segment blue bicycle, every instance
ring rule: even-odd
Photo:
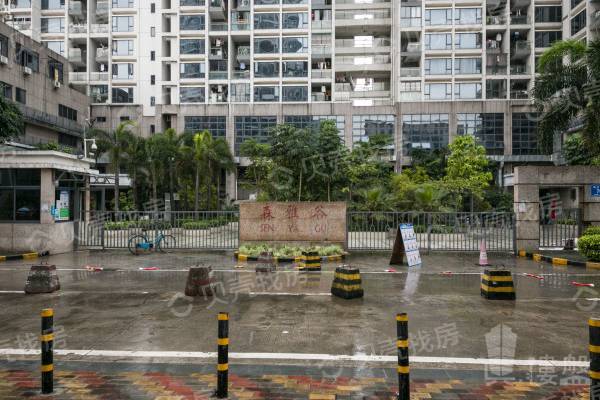
[[[128,245],[128,249],[132,254],[137,255],[157,250],[163,253],[171,252],[176,246],[176,241],[174,236],[170,235],[165,235],[164,233],[160,232],[152,242],[148,237],[144,230],[142,234],[135,234],[129,238]]]

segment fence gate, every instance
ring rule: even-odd
[[[577,238],[581,232],[581,209],[577,208],[570,209],[558,208],[547,208],[540,205],[540,223],[539,227],[540,233],[540,248],[564,248],[570,240]]]
[[[184,249],[202,249],[225,250],[238,248],[239,224],[239,213],[235,211],[200,211],[196,212],[136,211],[115,212],[103,211],[93,211],[87,213],[79,225],[79,238],[78,242],[80,247],[121,248],[128,248],[129,238],[136,234],[146,233],[151,240],[161,232],[175,237],[175,248]]]
[[[486,240],[488,251],[515,252],[514,219],[514,214],[509,212],[503,213],[492,212],[486,213],[389,212],[348,212],[347,218],[348,240],[348,249],[353,250],[391,250],[393,245],[398,225],[402,223],[413,223],[421,250],[471,251],[478,251],[482,240]]]

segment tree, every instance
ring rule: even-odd
[[[164,167],[166,164],[166,159],[167,155],[166,150],[167,141],[164,133],[159,133],[152,136],[146,140],[146,152],[148,159],[147,161],[149,166],[151,179],[152,195],[152,202],[154,206],[154,211],[158,211],[158,184],[159,180],[164,174]]]
[[[427,173],[430,178],[434,180],[439,180],[445,175],[446,163],[446,159],[449,154],[449,150],[447,146],[445,146],[439,149],[429,150],[416,148],[411,151],[412,167],[422,167]]]
[[[475,137],[469,135],[457,136],[449,146],[450,154],[447,160],[446,175],[442,180],[450,192],[461,196],[465,194],[471,195],[471,200],[480,199],[484,196],[484,191],[489,185],[493,177],[492,173],[488,170],[488,160],[486,156],[485,148],[477,143]],[[471,204],[471,212],[473,208],[473,201]],[[457,199],[460,203],[461,198]]]
[[[16,104],[6,99],[1,93],[4,93],[4,86],[1,82],[0,85],[0,143],[7,139],[19,137],[22,133],[24,128],[24,121],[22,113]]]
[[[130,130],[135,124],[132,120],[123,122],[111,133],[103,131],[97,131],[99,134],[99,141],[101,141],[104,148],[106,148],[109,154],[111,162],[110,163],[114,173],[114,199],[120,199],[119,189],[120,181],[119,179],[120,169],[123,163],[127,148],[132,136]],[[115,201],[115,211],[119,211],[119,201]]]
[[[271,188],[269,177],[273,168],[273,162],[269,157],[270,149],[270,145],[257,142],[255,139],[248,139],[241,144],[240,149],[240,154],[244,157],[249,158],[250,164],[247,168],[244,177],[250,181],[246,186],[257,191],[257,199],[267,199]]]
[[[147,164],[146,139],[134,135],[130,135],[127,147],[125,151],[127,155],[125,162],[127,172],[131,180],[132,192],[132,202],[136,210],[142,209],[139,200],[139,187],[141,182],[140,178],[148,172],[146,168]]]
[[[555,43],[541,55],[539,63],[539,75],[536,79],[533,94],[536,105],[541,114],[538,124],[538,133],[541,149],[547,153],[552,152],[555,134],[562,134],[578,118],[584,117],[584,127],[582,131],[582,137],[585,143],[589,148],[597,153],[600,149],[600,93],[595,93],[600,77],[600,41],[591,42],[587,48],[584,42],[576,40],[568,40]]]
[[[327,201],[331,201],[332,193],[332,186],[334,189],[341,188],[346,183],[346,179],[348,151],[340,139],[339,132],[334,121],[330,120],[326,120],[321,122],[318,134],[317,141],[318,159],[314,165],[326,188],[326,195]]]
[[[389,153],[389,146],[391,142],[391,138],[386,135],[372,135],[367,142],[361,142],[355,143],[353,148],[348,157],[348,165],[346,173],[349,184],[348,191],[348,197],[350,202],[354,202],[354,194],[376,186],[386,189],[390,188],[392,173],[392,166],[386,158]],[[359,201],[362,196],[358,196]]]

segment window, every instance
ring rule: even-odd
[[[132,32],[134,25],[134,16],[112,16],[112,32]]]
[[[108,85],[91,85],[90,88],[90,96],[92,103],[104,103],[108,102]]]
[[[5,36],[0,34],[0,55],[6,57],[8,57],[8,50],[9,42],[8,37]]]
[[[513,144],[512,154],[517,155],[536,155],[541,153],[538,148],[537,131],[537,114],[533,113],[513,113],[512,118],[512,146]]]
[[[4,82],[0,81],[0,96],[2,96],[7,99],[12,100],[12,86]]]
[[[457,33],[456,36],[456,49],[477,49],[481,48],[482,38],[481,33]]]
[[[282,29],[306,29],[308,26],[308,13],[283,13],[282,22]]]
[[[151,124],[150,127],[150,134],[155,134],[156,130],[156,128],[154,124]]]
[[[425,34],[425,49],[430,50],[450,50],[452,47],[452,35],[449,33],[443,33],[439,34]]]
[[[481,8],[457,8],[455,11],[455,23],[458,25],[474,25],[482,23],[482,12]]]
[[[104,116],[100,116],[96,117],[96,122],[101,123],[105,123],[106,121],[106,117]]]
[[[205,130],[209,131],[213,137],[217,137],[226,138],[226,116],[184,116],[184,131],[187,132],[194,133],[201,132]]]
[[[51,80],[63,83],[63,70],[64,68],[62,63],[50,57],[48,57],[48,76]]]
[[[457,99],[478,99],[482,98],[482,87],[481,83],[455,83],[455,94]]]
[[[180,87],[180,103],[205,103],[205,87],[187,87],[183,86],[185,87]]]
[[[251,89],[249,83],[231,83],[230,86],[230,90],[229,94],[230,98],[230,102],[251,102]]]
[[[279,18],[279,13],[254,13],[254,29],[280,29]]]
[[[184,31],[191,30],[205,30],[205,15],[180,15],[180,30]]]
[[[133,103],[134,99],[133,98],[134,94],[133,92],[133,88],[123,88],[113,87],[112,90],[112,102],[115,103]]]
[[[279,102],[279,86],[254,86],[254,102]]]
[[[326,121],[331,121],[335,122],[340,137],[344,142],[345,122],[345,118],[343,115],[339,116],[329,115],[288,115],[284,117],[284,123],[291,125],[298,129],[308,129],[319,130],[321,122]]]
[[[155,37],[156,35],[156,29],[153,25],[150,30],[150,35],[151,37]]]
[[[152,106],[152,107],[156,105],[156,98],[155,96],[151,96],[150,99],[150,106]]]
[[[131,120],[132,119],[128,116],[120,116],[120,122],[127,122]]]
[[[570,24],[571,22],[571,35],[573,35],[577,33],[585,27],[586,25],[587,20],[586,15],[586,11],[584,8],[584,10],[571,19]]]
[[[308,88],[304,86],[282,86],[282,101],[287,102],[299,102],[301,101],[306,102],[308,99]]]
[[[122,63],[118,64],[112,64],[112,80],[130,80],[134,78],[134,64],[130,63]]]
[[[112,40],[112,56],[132,56],[134,51],[134,44],[133,40]]]
[[[409,7],[403,6],[400,8],[401,18],[401,26],[406,27],[421,27],[422,7]]]
[[[304,53],[308,52],[308,37],[282,37],[282,53]]]
[[[402,116],[402,134],[405,154],[409,154],[415,149],[433,150],[441,148],[448,145],[449,137],[449,118],[448,114],[410,114]]]
[[[180,39],[180,54],[184,54],[188,55],[195,54],[205,54],[205,39]]]
[[[156,59],[156,53],[155,51],[151,51],[150,54],[150,59],[151,61],[155,61]]]
[[[558,22],[562,21],[562,6],[535,6],[535,22],[539,23]]]
[[[482,62],[481,58],[455,58],[455,74],[481,74],[481,68]]]
[[[22,89],[23,88],[16,87],[15,92],[15,101],[18,102],[22,104],[27,104],[26,99],[26,90]]]
[[[134,6],[134,0],[112,0],[112,8],[133,8]]]
[[[280,62],[254,62],[254,78],[263,78],[280,77]]]
[[[426,83],[424,93],[426,100],[444,100],[452,98],[452,83]]]
[[[44,43],[48,49],[49,49],[62,56],[66,55],[65,54],[65,50],[64,41],[46,41]]]
[[[23,47],[20,43],[16,43],[16,53],[17,61],[20,65],[31,68],[35,72],[39,72],[39,57],[38,53]]]
[[[155,75],[151,75],[150,77],[150,81],[151,85],[155,85],[156,81],[156,77]]]
[[[156,5],[155,3],[151,3],[150,7],[151,13],[155,13],[156,11]]]
[[[425,59],[425,75],[448,75],[452,73],[452,58],[434,58],[432,59]]]
[[[369,138],[376,135],[383,135],[389,137],[390,143],[387,149],[392,155],[395,147],[395,116],[383,114],[384,115],[353,115],[352,120],[352,139],[353,143],[360,142],[368,142]]]
[[[64,33],[65,27],[64,18],[41,18],[41,33]]]
[[[481,145],[486,148],[486,153],[492,155],[503,155],[504,151],[504,114],[500,113],[466,114],[457,113],[457,131],[458,135],[471,135],[476,137]]]
[[[535,33],[535,48],[543,48],[550,47],[554,42],[562,40],[562,31],[545,31],[541,32],[537,31]]]
[[[279,53],[279,38],[254,38],[254,53],[259,54],[270,54]]]
[[[425,26],[446,25],[452,25],[452,8],[441,8],[439,9],[425,9]]]
[[[42,0],[41,5],[42,10],[57,10],[64,9],[65,5],[65,0]]]
[[[507,93],[507,87],[506,80],[495,79],[493,80],[486,80],[486,99],[506,99]]]
[[[236,116],[234,129],[235,131],[235,149],[236,155],[239,155],[239,149],[242,143],[249,139],[253,139],[260,143],[269,143],[270,139],[269,131],[277,125],[277,116]]]
[[[40,169],[0,169],[0,220],[13,222],[16,221],[22,221],[39,222],[40,216]]]
[[[205,63],[180,63],[180,79],[201,79],[205,77]]]
[[[308,61],[283,61],[283,77],[308,77]]]
[[[63,105],[59,103],[58,110],[58,115],[61,117],[66,118],[73,121],[77,121],[77,110],[71,108]]]

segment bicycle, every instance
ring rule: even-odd
[[[141,234],[135,234],[129,238],[128,245],[129,251],[134,255],[138,255],[144,252],[149,252],[153,250],[157,250],[163,253],[167,253],[174,249],[176,245],[176,241],[174,235],[166,235],[162,232],[160,232],[154,241],[150,241],[145,231]]]

